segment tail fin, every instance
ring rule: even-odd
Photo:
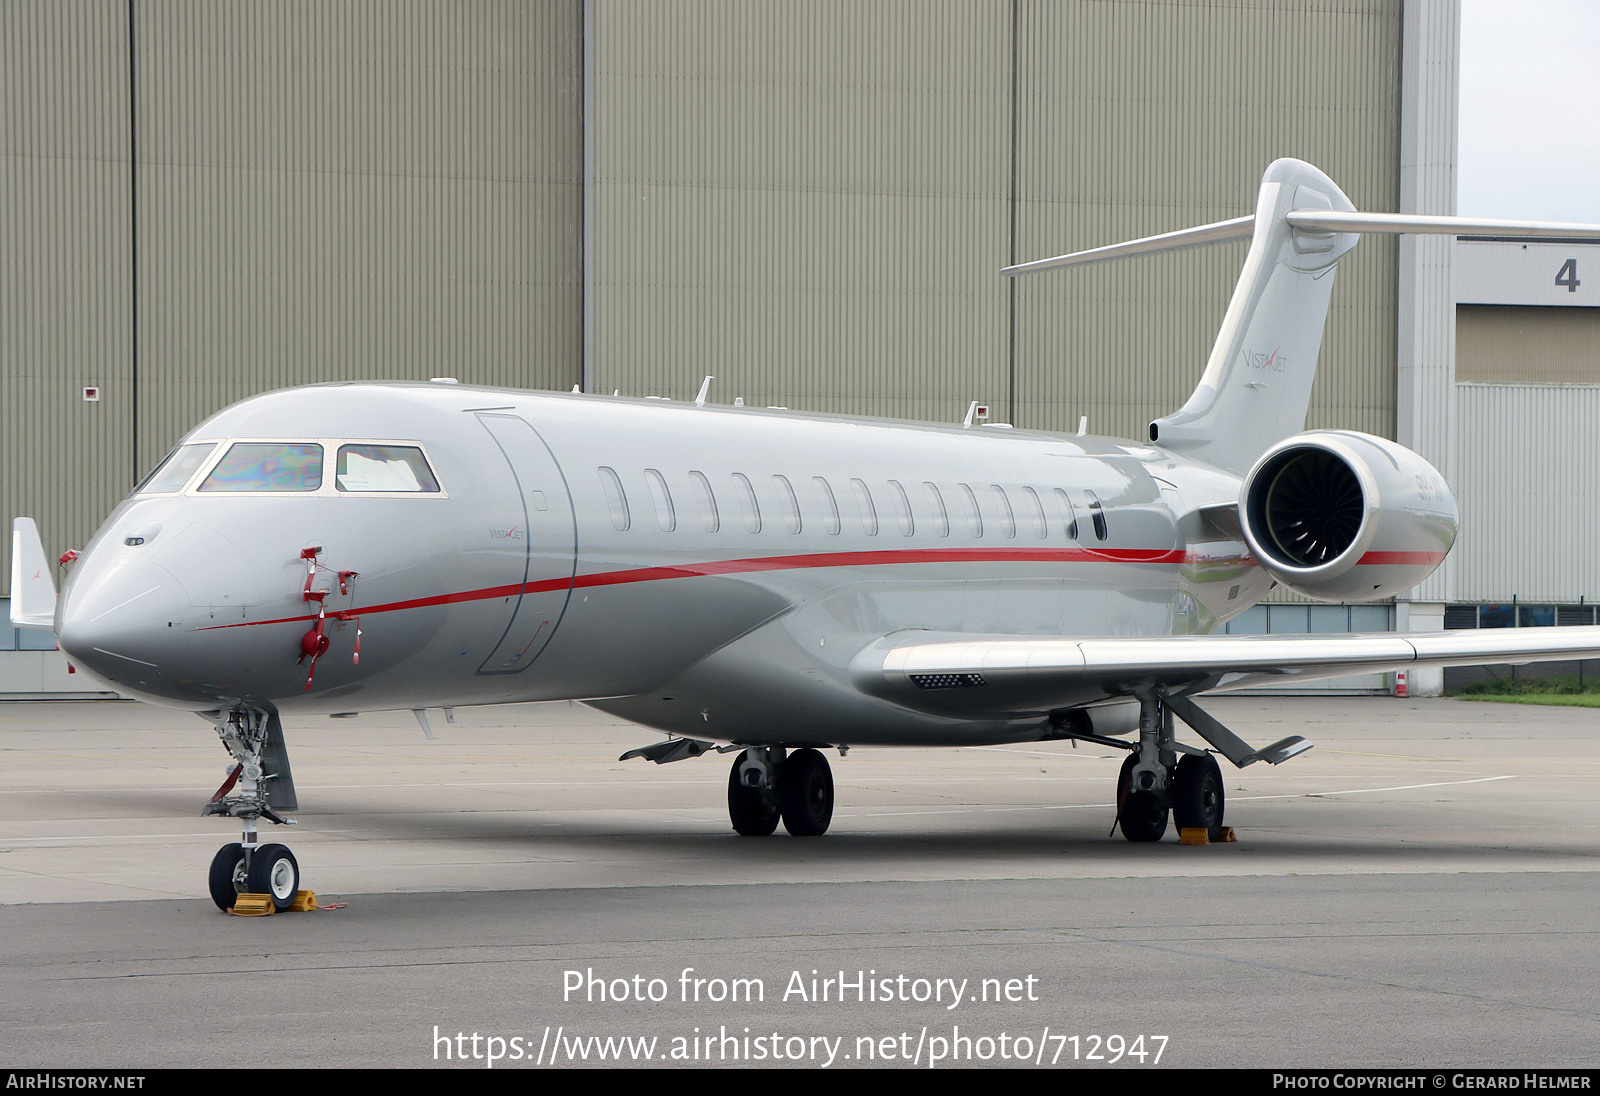
[[[1303,429],[1338,259],[1352,249],[1362,232],[1422,232],[1452,234],[1491,230],[1529,236],[1600,237],[1600,227],[1394,214],[1359,213],[1333,181],[1315,167],[1295,159],[1279,159],[1263,175],[1255,215],[1003,269],[1011,275],[1250,237],[1249,252],[1201,380],[1182,408],[1149,424],[1149,440],[1241,474],[1276,442]]]
[[[1347,212],[1355,208],[1331,179],[1307,163],[1283,158],[1269,165],[1261,184],[1248,255],[1199,384],[1181,409],[1149,424],[1149,440],[1234,471],[1244,472],[1274,443],[1303,429],[1338,260],[1359,242],[1354,233],[1296,229],[1285,218],[1290,211]]]

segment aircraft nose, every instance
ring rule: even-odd
[[[108,681],[138,691],[157,691],[162,674],[173,671],[190,639],[181,616],[187,601],[177,580],[162,569],[135,562],[117,561],[102,571],[89,566],[76,576],[63,603],[57,639],[60,647],[75,664]]]

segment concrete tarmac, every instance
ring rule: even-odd
[[[519,1068],[542,1065],[897,1066],[1596,1067],[1600,1052],[1600,711],[1381,698],[1219,698],[1205,706],[1255,745],[1300,732],[1318,746],[1280,767],[1223,768],[1235,845],[1132,845],[1108,834],[1119,751],[1060,743],[951,750],[855,750],[832,761],[838,800],[831,833],[820,839],[736,837],[723,805],[729,758],[709,756],[661,767],[616,756],[658,736],[575,704],[462,709],[427,742],[408,713],[294,721],[286,728],[301,805],[298,825],[262,834],[295,850],[304,886],[341,910],[257,918],[226,917],[206,897],[206,867],[235,824],[197,814],[226,772],[226,756],[207,725],[188,715],[117,702],[0,705],[0,1063],[10,1067],[429,1066]]]

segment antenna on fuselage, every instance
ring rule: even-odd
[[[710,384],[715,377],[709,375],[704,377],[702,384],[695,398],[695,405],[698,407],[704,407],[708,394]]]

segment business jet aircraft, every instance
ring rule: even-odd
[[[825,748],[1082,739],[1128,749],[1118,782],[1118,820],[1128,840],[1157,841],[1168,827],[1220,827],[1225,795],[1214,753],[1176,740],[1174,715],[1232,764],[1279,763],[1311,746],[1298,735],[1255,749],[1199,708],[1195,695],[1256,682],[1397,668],[1579,657],[1600,651],[1600,628],[1399,635],[1235,636],[1214,633],[1276,586],[1332,601],[1383,598],[1409,588],[1436,569],[1456,535],[1456,504],[1441,475],[1420,456],[1378,436],[1302,429],[1336,264],[1364,231],[1507,231],[1600,235],[1599,229],[1356,213],[1338,187],[1311,165],[1281,159],[1266,171],[1254,216],[1009,269],[1009,274],[1249,236],[1252,246],[1201,381],[1182,410],[1152,422],[1142,443],[961,424],[913,424],[708,404],[613,398],[481,388],[446,382],[324,385],[268,393],[228,407],[193,430],[109,518],[73,566],[58,601],[33,522],[17,520],[11,603],[18,624],[52,627],[75,668],[143,700],[196,712],[212,724],[236,765],[205,811],[239,818],[243,836],[217,852],[210,893],[225,910],[245,890],[287,907],[298,889],[298,863],[283,844],[257,844],[257,819],[280,823],[298,807],[280,717],[408,708],[424,708],[572,698],[671,735],[630,754],[660,763],[736,749],[726,796],[734,830],[746,835],[825,833],[835,798]]]

